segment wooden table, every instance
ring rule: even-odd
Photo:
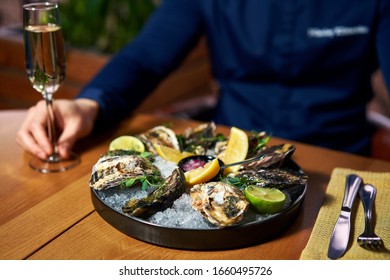
[[[374,171],[390,171],[390,162],[381,161],[329,150],[295,142],[297,148],[294,159],[309,175],[308,191],[299,216],[292,226],[272,241],[241,249],[218,251],[193,251],[164,248],[136,240],[120,232],[104,221],[94,209],[90,196],[90,190],[88,184],[91,168],[102,152],[106,151],[109,143],[113,138],[122,134],[135,134],[162,123],[172,122],[177,132],[181,132],[187,127],[196,124],[188,120],[163,119],[148,115],[137,115],[125,121],[109,133],[84,139],[77,144],[76,150],[81,156],[81,164],[76,168],[63,173],[41,174],[29,168],[28,163],[31,156],[23,151],[15,142],[16,133],[27,111],[0,111],[0,259],[167,259],[267,259],[271,260],[284,259],[298,259],[308,240],[320,208],[324,199],[325,191],[333,168],[340,167]],[[273,144],[284,142],[286,140],[273,138]],[[228,128],[220,127],[221,132],[228,133]]]

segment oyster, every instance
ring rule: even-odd
[[[161,176],[160,170],[148,160],[138,155],[124,154],[119,151],[117,152],[111,152],[104,154],[92,168],[91,176],[89,182],[89,186],[97,190],[101,190],[120,185],[123,180],[140,176],[150,175],[157,176]]]
[[[215,145],[220,141],[224,140],[223,134],[216,134],[216,126],[214,122],[209,122],[207,123],[203,123],[194,128],[188,128],[182,136],[181,143],[182,149],[186,151],[194,153],[197,155],[204,155],[208,153],[208,151],[214,149]]]
[[[173,130],[164,126],[157,126],[149,130],[144,133],[138,135],[139,139],[145,144],[148,151],[155,155],[157,154],[157,153],[154,147],[154,144],[156,144],[173,148],[178,150],[180,149],[178,141],[176,135]]]
[[[122,207],[122,211],[132,216],[134,216],[146,218],[156,213],[172,206],[173,202],[183,194],[185,190],[185,180],[184,173],[177,167],[161,186],[144,198],[140,199],[131,199]]]
[[[225,141],[218,141],[215,146],[214,148],[214,152],[217,158],[223,158],[225,154],[227,148],[228,140],[223,140]]]
[[[293,154],[295,150],[295,146],[291,144],[280,144],[282,145],[278,145],[266,147],[260,151],[259,152],[256,156],[263,155],[259,160],[245,164],[243,164],[243,169],[253,169],[264,168],[269,167],[276,164],[280,166],[286,158],[289,158]]]
[[[302,185],[306,184],[308,177],[302,172],[297,171],[288,169],[274,168],[264,168],[266,169],[250,170],[244,170],[233,173],[231,173],[227,176],[227,180],[232,183],[234,181],[230,178],[236,178],[241,179],[236,182],[243,182],[247,185],[256,185],[260,187],[269,187],[282,188],[295,185]]]
[[[239,189],[229,184],[221,182],[211,182],[207,183],[199,184],[191,188],[190,193],[192,200],[192,207],[199,212],[212,223],[220,227],[226,227],[234,225],[241,221],[245,212],[248,208],[249,204],[242,191]]]

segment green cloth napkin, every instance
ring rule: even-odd
[[[377,193],[374,205],[374,217],[376,217],[376,221],[374,225],[376,234],[382,238],[385,246],[385,250],[381,252],[373,251],[365,249],[359,246],[357,242],[357,238],[364,230],[364,208],[358,194],[354,206],[354,210],[351,217],[352,228],[348,247],[345,253],[340,259],[353,260],[361,260],[372,259],[386,260],[390,259],[390,173],[368,172],[342,168],[335,168],[332,173],[330,181],[328,185],[324,202],[320,210],[315,224],[309,240],[299,259],[306,260],[328,260],[327,253],[331,235],[340,212],[345,189],[345,182],[347,174],[355,174],[361,176],[364,183],[373,184],[377,189]]]

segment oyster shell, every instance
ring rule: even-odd
[[[163,185],[155,190],[144,198],[140,199],[131,199],[122,207],[122,211],[132,216],[134,216],[146,218],[156,213],[172,206],[173,202],[183,194],[185,190],[185,179],[184,174],[177,166],[172,173],[166,180]]]
[[[216,126],[214,122],[210,122],[206,123],[203,123],[193,128],[188,128],[183,135],[182,144],[183,150],[191,152],[197,155],[205,155],[208,151],[213,149],[216,143],[216,137],[217,135],[216,130]]]
[[[260,187],[265,187],[284,188],[289,186],[298,185],[302,185],[306,184],[308,177],[302,172],[297,171],[288,169],[274,168],[264,168],[266,169],[250,170],[244,170],[229,174],[226,178],[245,178],[245,185],[256,185]]]
[[[193,186],[190,191],[190,194],[192,198],[192,207],[199,212],[212,223],[220,227],[226,227],[234,225],[241,221],[245,212],[248,208],[249,204],[241,190],[229,184],[221,182],[210,182]]]
[[[132,155],[109,152],[111,153],[104,154],[93,167],[89,181],[89,186],[97,190],[101,190],[117,186],[124,180],[126,179],[144,175],[150,175],[161,176],[160,170],[148,160],[138,155]]]
[[[259,151],[258,155],[262,154],[263,155],[260,159],[253,162],[251,162],[247,164],[243,164],[243,169],[256,169],[269,167],[273,165],[281,165],[285,159],[289,158],[293,154],[295,150],[295,146],[287,143],[288,144],[284,144],[272,146],[267,147]]]
[[[154,147],[154,144],[156,144],[173,148],[178,150],[180,149],[178,141],[175,132],[171,129],[164,126],[157,126],[143,133],[138,135],[138,138],[145,144],[148,151],[155,155],[157,154],[157,153]]]

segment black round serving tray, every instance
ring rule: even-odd
[[[272,215],[262,220],[225,228],[201,229],[191,229],[167,227],[151,223],[142,219],[124,214],[112,208],[103,202],[97,191],[91,188],[91,196],[93,204],[96,210],[103,219],[118,230],[127,235],[136,239],[156,245],[178,249],[197,250],[220,250],[244,247],[265,242],[274,238],[283,231],[287,229],[296,219],[299,213],[306,193],[307,185],[294,185],[285,190],[291,198],[291,204],[278,213]],[[297,167],[293,161],[289,163]]]

